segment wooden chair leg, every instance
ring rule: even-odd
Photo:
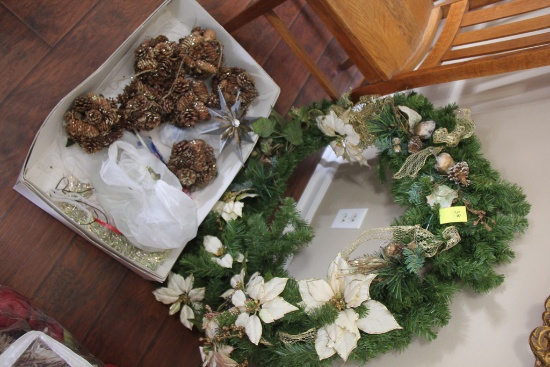
[[[258,0],[243,11],[239,14],[227,22],[224,26],[225,30],[230,33],[236,30],[255,19],[263,15],[268,11],[273,9],[287,0]]]
[[[311,58],[305,49],[297,42],[295,38],[274,11],[272,10],[265,13],[264,15],[274,28],[297,56],[303,62],[330,97],[331,99],[336,100],[339,98],[339,93],[321,70]]]

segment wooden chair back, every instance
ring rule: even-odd
[[[368,94],[386,94],[428,85],[497,74],[550,65],[550,0],[418,0],[306,0],[348,55],[350,60],[346,64],[355,64],[365,78],[364,82],[352,91],[353,98]],[[307,66],[332,99],[340,97],[328,79],[311,59],[274,12],[273,8],[286,0],[260,0],[224,26],[231,32],[258,16],[264,15],[298,56]]]
[[[309,4],[346,52],[349,57],[369,82],[377,82],[391,79],[395,73],[400,72],[418,48],[428,30],[436,29],[437,24],[429,19],[433,8],[433,0],[415,0],[411,1],[397,0],[311,0]]]

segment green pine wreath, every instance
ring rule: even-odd
[[[451,317],[450,306],[454,293],[462,289],[486,292],[502,283],[505,278],[494,270],[496,266],[510,262],[515,256],[510,246],[516,235],[525,231],[530,207],[521,188],[502,179],[482,155],[480,142],[474,134],[472,121],[455,104],[436,109],[423,95],[411,93],[380,99],[365,97],[356,105],[345,96],[336,103],[325,101],[291,111],[286,119],[276,114],[258,120],[252,125],[260,139],[254,151],[224,196],[200,227],[198,235],[186,248],[165,286],[154,291],[157,300],[170,305],[170,314],[179,313],[182,323],[190,329],[194,325],[206,332],[201,350],[206,366],[322,366],[340,358],[363,363],[390,350],[403,350],[415,336],[432,340]],[[353,249],[372,234],[367,234],[333,262],[331,270],[346,271],[328,282],[346,280],[348,288],[327,301],[315,301],[317,289],[327,286],[324,280],[307,281],[290,278],[285,269],[286,260],[313,240],[313,230],[300,216],[293,199],[284,197],[288,179],[300,161],[330,144],[345,158],[362,163],[361,150],[373,145],[379,150],[376,168],[381,181],[391,180],[391,193],[396,203],[406,208],[406,212],[383,231],[391,242],[379,253],[355,259],[348,257]],[[368,326],[355,330],[352,326],[380,313],[398,323],[387,330],[367,332]],[[455,220],[442,225],[440,209],[461,209],[451,213]]]

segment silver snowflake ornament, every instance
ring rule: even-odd
[[[244,118],[246,111],[241,109],[241,102],[239,98],[240,91],[237,95],[236,102],[229,108],[219,86],[218,91],[221,109],[217,110],[208,108],[210,113],[219,124],[212,128],[201,132],[204,134],[220,135],[220,152],[222,152],[230,143],[234,148],[242,164],[244,164],[244,160],[242,156],[242,142],[245,141],[253,144],[255,143],[250,135],[253,131],[250,125],[258,118]]]

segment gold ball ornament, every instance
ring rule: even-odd
[[[436,157],[436,161],[435,168],[438,172],[443,173],[447,173],[447,172],[451,167],[455,165],[454,159],[452,158],[450,154],[446,153],[442,153],[437,156]]]

